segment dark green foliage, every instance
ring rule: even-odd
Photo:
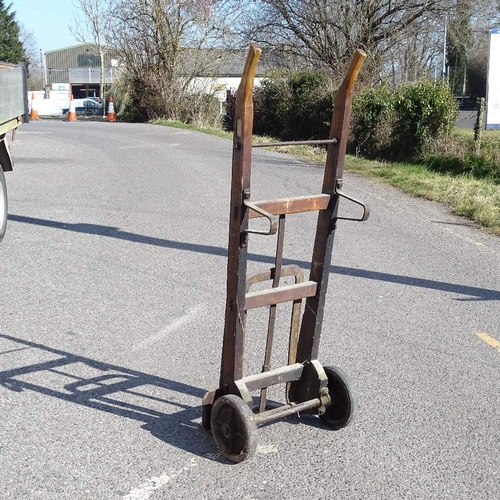
[[[500,164],[494,161],[486,154],[482,154],[477,156],[469,152],[463,159],[453,155],[437,154],[426,156],[422,163],[430,170],[436,172],[454,175],[454,176],[465,175],[477,178],[488,178],[494,181],[495,183],[500,184]]]
[[[262,135],[267,135],[282,139],[289,135],[289,126],[287,112],[289,96],[287,90],[286,76],[282,73],[275,72],[272,76],[263,80],[260,87],[256,88],[254,92],[254,133]]]
[[[457,104],[447,85],[440,81],[428,80],[402,86],[399,90],[394,90],[385,85],[365,90],[354,96],[350,138],[348,148],[349,152],[373,158],[396,160],[416,159],[425,153],[431,142],[444,136],[453,128],[457,115]],[[335,93],[330,90],[327,76],[323,73],[307,71],[295,72],[280,70],[269,75],[254,92],[254,133],[289,140],[328,139],[333,102]]]
[[[425,153],[431,142],[444,136],[453,128],[457,115],[457,104],[446,84],[434,81],[423,81],[404,85],[397,92],[385,86],[364,90],[354,97],[349,152],[373,158],[396,160],[408,160],[415,159]]]
[[[394,122],[394,115],[395,93],[385,85],[380,87],[367,89],[359,93],[353,101],[350,139],[348,148],[352,152],[370,157],[378,157],[382,158],[390,155],[392,144],[392,130]]]
[[[328,137],[334,94],[328,90],[329,81],[325,73],[313,71],[292,72],[285,70],[280,70],[272,74],[262,82],[261,86],[256,89],[254,95],[254,134],[268,135],[285,140],[316,139],[323,139]]]
[[[5,6],[3,0],[0,0],[0,61],[10,63],[16,64],[20,62],[27,61],[25,50],[21,41],[20,40],[20,31],[19,26],[15,18],[15,13],[10,11],[11,5]]]
[[[414,158],[425,153],[426,148],[432,140],[439,139],[451,131],[457,118],[458,106],[448,86],[440,81],[427,81],[404,85],[396,94],[394,105],[395,117],[392,138],[394,146],[393,155],[395,159],[401,159]]]

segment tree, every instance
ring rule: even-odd
[[[98,56],[100,68],[100,96],[104,101],[105,97],[104,85],[105,83],[105,75],[104,58],[110,46],[110,36],[113,19],[114,0],[75,0],[73,4],[76,8],[80,9],[80,13],[75,15],[72,24],[68,25],[71,32],[79,42],[83,43],[93,52]]]
[[[416,82],[426,78],[437,78],[441,73],[443,46],[443,21],[438,18],[431,17],[426,19],[426,26],[409,33],[407,37],[401,40],[390,49],[385,52],[383,65],[380,76],[392,84],[392,88],[397,88],[404,83]]]
[[[5,6],[4,0],[0,0],[0,61],[14,64],[27,61],[26,53],[20,38],[20,30],[19,25],[15,19],[15,12],[10,11],[12,5]]]
[[[25,49],[27,64],[28,62],[28,90],[41,90],[44,86],[44,70],[42,60],[41,50],[38,45],[37,39],[32,31],[27,30],[23,24],[19,24],[20,30],[20,39]]]
[[[465,94],[466,78],[466,68],[470,49],[473,42],[473,35],[471,19],[473,12],[473,6],[471,0],[458,0],[454,14],[451,18],[448,26],[446,43],[447,49],[448,66],[454,69],[450,75],[450,81],[451,87],[454,92],[461,88],[463,98]]]
[[[301,57],[316,65],[329,68],[334,76],[340,77],[344,72],[346,66],[356,48],[364,49],[369,55],[363,71],[364,76],[369,75],[371,80],[379,79],[384,70],[390,53],[403,42],[417,33],[425,33],[430,20],[448,6],[450,0],[407,0],[403,2],[395,0],[310,0],[306,2],[302,0],[255,0],[246,4],[249,12],[241,31],[246,40],[254,40],[262,44],[277,48],[296,57]]]
[[[200,76],[206,77],[201,83],[206,88],[211,76],[216,74],[224,60],[224,48],[230,34],[229,25],[233,13],[229,0],[119,0],[115,10],[115,23],[113,35],[113,41],[120,52],[123,65],[122,77],[132,106],[138,119],[181,118],[187,103],[195,101],[195,106],[203,107],[211,96],[196,86]]]

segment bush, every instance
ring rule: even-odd
[[[198,126],[216,126],[220,124],[220,104],[218,99],[212,95],[201,92],[188,94],[184,97],[177,113],[176,119],[184,123],[197,125]]]
[[[261,86],[254,89],[254,133],[276,137],[282,139],[290,135],[290,126],[288,122],[288,107],[289,95],[287,83],[288,74],[284,71],[275,71],[270,77],[266,78],[261,82]]]
[[[325,73],[314,71],[291,72],[287,70],[279,70],[270,74],[254,92],[254,132],[263,135],[268,135],[285,140],[300,140],[328,138],[334,95],[329,88],[329,80]]]
[[[389,155],[392,145],[392,129],[394,121],[394,108],[395,96],[394,92],[385,85],[377,88],[370,88],[363,91],[356,95],[353,101],[350,138],[348,146],[349,151],[358,155],[373,157],[383,158]]]
[[[458,106],[448,86],[440,81],[423,81],[407,85],[396,91],[384,85],[362,91],[354,97],[348,151],[355,154],[373,158],[392,160],[417,160],[431,152],[433,144],[451,131],[458,113]],[[323,139],[328,138],[335,92],[330,89],[328,76],[324,73],[312,71],[294,72],[282,69],[270,73],[254,91],[254,133],[289,140]],[[234,111],[233,107],[228,100],[228,114],[225,124],[228,129],[232,126]]]
[[[126,121],[145,122],[159,119],[178,120],[190,124],[195,124],[199,126],[209,126],[220,125],[220,104],[217,98],[212,94],[205,92],[203,88],[189,87],[179,80],[168,82],[161,82],[152,78],[148,80],[144,77],[139,76],[123,71],[114,83],[110,92],[113,94],[117,116],[122,120]]]
[[[364,90],[354,97],[349,148],[350,152],[373,158],[393,160],[414,160],[430,152],[433,143],[449,133],[454,126],[458,110],[457,104],[448,86],[442,82],[423,81],[415,83],[403,85],[400,90],[394,91],[385,86]]]
[[[394,103],[395,119],[392,138],[393,142],[392,155],[394,159],[413,159],[425,153],[432,140],[440,139],[451,131],[458,114],[458,106],[448,85],[443,82],[427,80],[411,84],[404,84],[396,94]]]

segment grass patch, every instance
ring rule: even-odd
[[[450,136],[434,143],[429,153],[422,159],[422,163],[426,164],[430,170],[457,175],[466,174],[478,178],[491,178],[500,184],[500,130],[483,130],[481,136],[481,145],[479,155],[474,152],[474,131],[469,129],[455,129]]]
[[[380,180],[412,195],[439,202],[444,203],[450,207],[454,213],[468,218],[476,222],[494,234],[500,234],[500,185],[490,179],[476,179],[466,175],[455,176],[431,172],[423,165],[418,165],[398,163],[383,163],[348,157],[346,161],[347,170]]]
[[[449,206],[454,213],[468,218],[476,222],[493,234],[500,235],[500,186],[496,180],[486,178],[479,179],[466,175],[455,176],[431,171],[425,166],[405,163],[382,162],[347,156],[345,164],[345,170],[384,182],[414,196],[443,203]],[[286,153],[308,161],[323,163],[327,157],[324,149],[306,146],[286,146],[270,148],[276,151]],[[159,120],[157,124],[198,131],[226,138],[232,139],[232,133],[214,128],[204,128],[169,121]],[[500,131],[496,130],[483,131],[483,146],[495,154],[500,151]],[[464,150],[473,140],[473,130],[456,130],[456,137],[464,141]],[[274,138],[253,136],[255,142],[277,142]]]

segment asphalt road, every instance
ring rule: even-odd
[[[6,175],[10,202],[7,234],[0,246],[0,406],[0,499],[15,499],[241,499],[500,499],[500,240],[480,231],[437,204],[407,197],[394,190],[353,175],[345,175],[345,191],[371,205],[372,216],[366,223],[339,222],[320,350],[320,361],[341,366],[352,378],[360,403],[355,423],[338,432],[326,430],[316,419],[291,417],[259,429],[259,449],[253,460],[234,466],[220,457],[211,436],[200,429],[201,399],[205,391],[217,387],[222,341],[231,149],[231,141],[198,133],[150,125],[89,122],[39,121],[21,127],[11,148],[16,170]],[[319,193],[323,169],[280,154],[258,150],[254,153],[253,200]],[[308,270],[315,223],[314,215],[288,217],[285,258]],[[258,312],[250,320],[245,371],[258,371],[262,363],[265,316]],[[274,248],[273,238],[254,236],[250,242],[250,270],[269,267]],[[284,363],[289,309],[279,308],[275,364]],[[341,211],[351,213],[346,202]]]

